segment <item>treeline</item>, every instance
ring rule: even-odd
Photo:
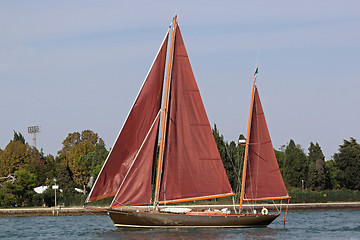
[[[14,137],[4,149],[0,149],[0,207],[13,206],[39,206],[44,204],[48,206],[54,206],[54,190],[50,187],[56,183],[62,191],[59,196],[59,202],[68,205],[79,205],[84,202],[86,195],[76,191],[83,190],[88,193],[102,166],[109,152],[106,148],[103,140],[95,133],[89,130],[80,132],[69,133],[62,143],[62,149],[58,151],[57,156],[47,155],[26,143],[22,134],[14,131]],[[326,161],[319,144],[311,142],[306,152],[292,140],[278,150],[274,150],[287,188],[291,191],[307,189],[314,191],[341,189],[360,190],[360,146],[353,137],[349,140],[345,140],[331,160]],[[227,142],[214,124],[213,133],[225,168],[232,187],[235,192],[240,193],[241,173],[245,147],[240,145],[233,141]],[[39,186],[49,186],[43,194],[36,194],[33,189]],[[244,135],[240,135],[239,139],[244,139]]]
[[[5,148],[4,150],[0,150],[0,206],[39,206],[43,205],[54,206],[54,191],[49,187],[44,194],[39,194],[35,193],[34,188],[40,186],[50,186],[57,184],[61,190],[58,196],[58,203],[63,203],[66,205],[82,205],[85,199],[85,195],[77,192],[75,188],[83,190],[89,190],[93,181],[99,172],[108,154],[108,152],[102,139],[95,133],[89,130],[80,132],[70,133],[62,143],[63,146],[56,157],[50,155],[44,156],[44,153],[26,143],[24,138],[21,133],[14,132],[14,137]]]
[[[319,144],[311,142],[306,152],[300,145],[296,144],[294,140],[290,140],[288,144],[283,146],[278,150],[274,150],[278,161],[279,167],[288,190],[307,190],[314,191],[342,189],[355,190],[360,190],[360,146],[353,137],[348,140],[344,140],[342,145],[339,146],[338,152],[334,154],[331,160],[325,161],[325,157]],[[232,141],[229,144],[220,133],[215,124],[214,126],[213,133],[225,168],[232,187],[234,191],[239,192],[241,183],[241,173],[245,147]],[[239,139],[245,139],[244,135],[240,135]]]

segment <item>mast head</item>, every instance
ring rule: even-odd
[[[255,79],[258,73],[258,67],[257,67],[254,73],[254,74]]]

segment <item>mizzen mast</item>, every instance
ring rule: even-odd
[[[254,75],[253,81],[251,98],[249,114],[247,131],[246,144],[245,150],[244,161],[242,177],[241,189],[240,198],[239,213],[241,212],[242,208],[243,201],[244,195],[245,184],[246,172],[247,162],[249,147],[250,133],[252,116],[254,100],[255,84],[257,76],[258,70],[258,68],[256,68]]]

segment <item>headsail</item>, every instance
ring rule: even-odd
[[[138,155],[134,159],[132,164],[124,178],[123,182],[121,184],[118,192],[114,198],[111,207],[131,205],[145,204],[149,204],[151,201],[151,176],[153,164],[152,157],[151,157],[154,152],[154,148],[156,141],[160,117],[160,112],[159,112],[148,134],[144,140],[143,144],[138,152]]]
[[[162,90],[168,38],[168,33],[167,33],[156,57],[133,106],[121,131],[101,171],[88,197],[87,201],[93,201],[109,197],[115,196],[121,185],[127,184],[124,180],[125,176],[130,177],[136,175],[137,179],[137,184],[142,185],[145,192],[138,193],[138,189],[130,190],[123,195],[124,198],[129,200],[125,200],[126,204],[131,204],[130,199],[136,199],[137,203],[149,203],[151,194],[151,168],[153,161],[155,149],[158,124],[158,115],[161,106]],[[135,157],[140,164],[134,162]],[[149,133],[153,139],[148,138]],[[118,199],[116,203],[123,202]],[[134,169],[130,169],[133,165]],[[141,171],[138,167],[142,167]]]
[[[255,86],[251,121],[250,130],[250,134],[248,142],[248,154],[246,168],[245,188],[244,195],[244,200],[255,200],[278,199],[282,199],[289,198],[284,182],[281,175],[274,151],[261,103],[257,87]]]
[[[172,202],[185,201],[213,198],[233,195],[224,167],[213,136],[210,124],[205,111],[198,87],[195,80],[179,27],[177,25],[175,36],[174,56],[171,86],[169,113],[165,153],[164,167],[160,195],[160,201]]]

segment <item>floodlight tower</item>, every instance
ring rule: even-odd
[[[40,133],[40,126],[30,126],[32,127],[28,127],[28,133],[31,134],[32,134],[33,138],[33,146],[36,147],[36,134],[39,133]]]

